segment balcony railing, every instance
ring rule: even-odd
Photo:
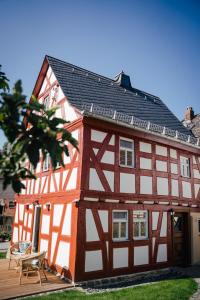
[[[157,133],[173,138],[177,140],[183,141],[190,144],[200,147],[200,139],[198,138],[192,137],[194,136],[184,134],[176,130],[170,129],[170,128],[159,125],[131,116],[128,115],[111,109],[101,107],[92,103],[90,104],[86,104],[86,103],[82,105],[82,113],[86,113],[90,115],[95,115],[121,122],[130,126],[132,126],[135,128],[140,128],[148,131]]]

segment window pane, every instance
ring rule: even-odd
[[[113,238],[119,238],[119,223],[115,222],[113,222]]]
[[[140,227],[141,225],[141,236],[145,237],[146,235],[146,222],[141,222],[140,225],[141,223]]]
[[[121,225],[121,237],[124,238],[126,237],[126,228],[127,224],[126,226],[127,223],[126,222],[122,222]]]
[[[127,212],[125,211],[126,212],[122,211],[116,212],[117,211],[113,212],[113,218],[116,219],[127,219]]]
[[[127,151],[127,166],[132,166],[133,164],[133,152],[131,151]]]
[[[120,163],[121,165],[125,165],[126,161],[125,160],[125,150],[120,150]]]
[[[128,148],[129,149],[133,149],[133,142],[125,140],[122,140],[121,138],[120,143],[120,147]]]
[[[133,211],[133,218],[136,219],[145,219],[147,215],[147,212],[145,211]]]
[[[134,222],[134,237],[138,237],[139,235],[139,223],[138,222]]]

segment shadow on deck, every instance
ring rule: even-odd
[[[47,282],[42,275],[42,286],[39,284],[37,275],[28,277],[27,279],[25,275],[22,279],[22,285],[19,285],[19,273],[14,269],[8,270],[8,259],[1,259],[0,262],[0,299],[14,299],[20,297],[37,294],[45,292],[54,291],[68,288],[73,287],[73,285],[65,282],[55,275],[47,271],[46,273],[48,280]],[[15,266],[13,261],[13,266]]]

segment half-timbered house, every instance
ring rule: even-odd
[[[121,275],[166,267],[178,264],[184,265],[200,261],[200,142],[182,124],[165,105],[160,98],[137,89],[131,85],[130,78],[122,72],[113,80],[46,55],[33,91],[39,102],[44,103],[46,107],[59,106],[56,115],[67,120],[66,127],[79,142],[79,152],[69,144],[70,157],[63,156],[65,167],[59,166],[53,173],[48,156],[45,161],[41,158],[36,170],[37,180],[24,180],[26,188],[16,199],[17,203],[13,228],[13,241],[22,240],[31,240],[36,251],[46,250],[48,263],[54,269],[74,282]]]

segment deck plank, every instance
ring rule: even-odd
[[[49,281],[47,281],[43,278],[41,287],[39,283],[37,275],[28,277],[28,279],[24,276],[22,279],[22,285],[19,285],[19,273],[17,273],[15,269],[8,270],[8,259],[1,259],[0,262],[0,299],[11,299],[23,296],[26,296],[35,294],[49,291],[53,291],[73,287],[73,285],[65,282],[58,277],[53,274],[49,272],[45,272]],[[14,267],[14,261],[13,264]]]

